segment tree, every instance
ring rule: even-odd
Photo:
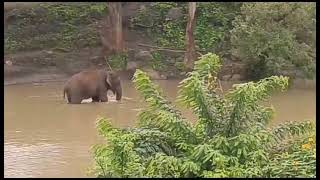
[[[271,3],[244,3],[241,9],[241,13],[233,22],[234,27],[231,33],[232,54],[246,63],[249,71],[249,76],[257,79],[272,75],[284,75],[294,77],[298,75],[303,77],[312,77],[315,73],[316,48],[315,44],[316,24],[315,3],[298,2],[290,3]]]
[[[316,177],[316,145],[315,126],[310,122],[291,122],[270,128],[268,124],[272,118],[274,111],[272,107],[266,107],[260,104],[276,91],[284,91],[288,86],[288,78],[273,76],[255,83],[251,82],[235,85],[224,95],[218,92],[219,88],[216,80],[217,74],[221,66],[220,60],[217,55],[209,53],[201,57],[195,63],[195,67],[180,84],[178,95],[178,101],[186,107],[191,109],[198,119],[193,125],[187,121],[171,102],[167,100],[158,86],[152,82],[145,72],[137,70],[132,81],[148,106],[139,113],[137,127],[121,129],[113,127],[110,121],[104,118],[98,118],[97,127],[99,134],[106,138],[106,143],[94,146],[95,172],[98,177],[189,177],[307,177]]]
[[[196,2],[189,2],[188,5],[189,8],[188,19],[186,30],[186,50],[184,62],[187,69],[188,70],[192,70],[194,65],[194,62],[196,58],[195,42],[194,41],[193,31],[195,23],[195,22]]]
[[[112,54],[124,52],[123,26],[122,28],[122,3],[120,2],[109,2],[107,3],[108,7],[108,14],[106,20],[106,25],[101,37],[104,48],[106,54]]]

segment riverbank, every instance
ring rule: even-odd
[[[76,73],[86,69],[107,67],[103,51],[99,32],[105,28],[105,21],[107,6],[103,3],[46,3],[41,5],[33,6],[29,8],[19,8],[15,10],[6,12],[5,44],[4,69],[4,85],[27,83],[32,83],[56,81],[63,81]],[[146,72],[153,80],[180,79],[185,76],[183,59],[185,52],[177,49],[184,49],[183,45],[179,48],[178,44],[171,42],[173,40],[182,42],[184,36],[180,36],[185,30],[172,25],[178,23],[186,15],[183,6],[173,3],[125,3],[123,13],[125,46],[128,50],[127,58],[123,62],[112,58],[108,59],[108,63],[122,69],[121,75],[122,79],[131,79],[135,69],[139,68]],[[220,49],[213,49],[216,45],[205,42],[200,34],[207,34],[204,32],[195,34],[201,46],[206,44],[207,52],[213,52],[221,56],[222,66],[218,77],[223,81],[247,81],[247,68],[244,62],[239,59],[220,51],[229,49],[221,45]],[[291,77],[299,77],[292,83],[302,87],[315,86],[315,80],[305,80],[299,71],[283,72]],[[149,20],[145,17],[150,17],[152,21],[161,22],[161,27],[171,27],[168,29],[164,28],[160,33],[148,26],[141,26],[141,24],[148,24]],[[222,5],[212,3],[209,7],[220,10],[222,15],[234,10],[228,10]],[[205,20],[203,26],[211,27],[210,21]],[[213,32],[208,38],[218,33],[214,31],[220,28],[212,28]],[[215,18],[215,25],[219,24],[219,18]],[[203,7],[206,7],[199,4],[199,13]],[[169,50],[163,47],[173,48],[177,50]],[[229,16],[228,22],[233,20]],[[154,7],[158,11],[153,11]],[[159,33],[163,36],[158,37]],[[82,14],[80,18],[78,14]]]
[[[69,78],[74,74],[86,69],[98,69],[106,67],[104,58],[100,47],[95,48],[82,48],[84,49],[68,52],[64,52],[60,50],[47,50],[27,52],[21,52],[13,54],[4,55],[4,85],[26,84],[31,83],[60,82],[66,81]],[[148,51],[143,50],[136,51],[129,59],[126,69],[119,71],[121,79],[126,80],[130,80],[132,77],[136,68],[140,68],[144,71],[148,73],[152,80],[167,80],[182,79],[185,77],[185,73],[179,73],[168,70],[168,72],[159,72],[149,68],[139,65],[146,61],[149,57]],[[240,75],[245,73],[245,70],[241,64],[231,63],[228,62],[223,65],[218,77],[221,81],[244,82],[248,80]],[[312,80],[300,78],[297,78],[291,81],[291,87],[298,88],[316,88],[316,79]]]
[[[4,67],[4,86],[22,84],[40,83],[55,82],[64,82],[69,78],[72,76],[72,72],[62,72],[57,69],[53,68],[49,69],[33,71],[31,71],[35,69],[29,69],[23,68],[16,66],[12,66],[14,65],[9,66],[5,64]],[[290,86],[291,88],[308,89],[312,89],[316,88],[316,80],[300,79],[293,79]],[[132,77],[132,72],[128,71],[121,71],[120,74],[121,79],[126,80],[130,80]],[[183,79],[180,77],[170,77],[172,78],[167,78],[167,80],[172,80]],[[239,81],[233,81],[236,82],[241,82]]]
[[[4,70],[5,84],[11,84],[46,81],[57,81],[83,70],[93,68],[100,68],[106,66],[106,62],[102,48],[99,31],[103,29],[106,12],[106,6],[102,3],[70,3],[66,4],[59,3],[55,4],[44,4],[28,8],[21,8],[6,14],[5,44]],[[179,79],[185,76],[183,59],[184,55],[183,51],[166,51],[162,48],[159,49],[158,39],[155,34],[150,34],[145,31],[151,30],[145,27],[141,27],[133,20],[139,17],[140,10],[150,6],[150,3],[129,3],[124,6],[123,22],[125,22],[124,35],[128,56],[124,63],[121,63],[117,60],[109,59],[108,63],[112,65],[119,66],[124,72],[124,78],[128,79],[133,73],[136,68],[141,69],[148,73],[151,78],[156,80],[173,79]],[[226,81],[230,80],[235,81],[245,79],[245,66],[240,62],[222,58],[223,64],[219,77]],[[171,15],[170,9],[175,10],[175,8],[165,8],[165,14]],[[150,12],[150,16],[158,13]],[[164,15],[161,15],[161,19],[164,20]],[[83,16],[79,17],[82,12]]]

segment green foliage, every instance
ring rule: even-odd
[[[183,61],[183,57],[179,56],[171,56],[172,54],[171,55],[166,53],[166,52],[157,51],[153,51],[151,52],[152,58],[150,62],[148,62],[148,65],[153,69],[159,72],[163,72],[169,74],[176,74],[180,72],[184,72],[185,70],[185,65]]]
[[[95,173],[99,177],[241,177],[315,177],[315,134],[308,135],[308,132],[314,132],[315,128],[310,122],[280,124],[278,127],[268,128],[267,125],[272,117],[272,109],[257,104],[264,100],[275,90],[286,90],[288,83],[288,78],[275,76],[267,78],[255,83],[252,82],[236,85],[224,96],[218,93],[216,77],[220,67],[220,61],[218,56],[210,53],[201,57],[196,63],[194,71],[189,73],[187,78],[180,83],[180,89],[178,98],[179,102],[192,109],[198,117],[198,121],[193,125],[189,124],[168,100],[164,96],[157,85],[153,84],[147,74],[138,69],[134,76],[134,85],[148,104],[147,108],[138,115],[138,124],[137,128],[118,129],[113,127],[107,119],[98,118],[97,128],[100,134],[106,138],[107,144],[94,146],[94,154],[96,165]],[[277,146],[289,141],[293,140],[280,151],[274,151]]]
[[[282,74],[296,76],[293,70],[297,69],[304,72],[306,77],[312,77],[315,73],[315,38],[316,28],[315,3],[245,3],[241,8],[241,15],[237,16],[233,23],[234,27],[231,33],[232,54],[244,61],[248,65],[250,76],[257,78],[263,78],[272,75],[277,75]]]
[[[151,65],[154,70],[159,71],[165,71],[166,67],[165,61],[163,56],[158,52],[152,52],[152,58],[153,56],[152,60]]]
[[[266,99],[270,93],[274,90],[285,90],[288,86],[288,78],[282,77],[273,76],[268,78],[263,79],[258,82],[259,86],[256,85],[256,83],[251,82],[238,85],[235,85],[233,90],[230,91],[226,96],[227,99],[232,102],[231,105],[232,110],[231,117],[232,120],[229,125],[228,135],[232,134],[236,132],[240,132],[248,128],[252,127],[253,123],[260,123],[264,124],[268,123],[269,118],[272,112],[272,109],[265,109],[258,105],[258,101],[259,102]],[[256,121],[257,116],[259,117],[259,122]]]
[[[148,36],[154,36],[157,44],[161,46],[167,47],[184,48],[185,30],[186,22],[185,20],[172,22],[173,21],[166,21],[166,16],[170,9],[178,7],[178,3],[170,2],[159,2],[151,4],[151,6],[143,11],[136,17],[132,20],[134,24],[142,24],[151,27],[151,31]]]
[[[79,3],[81,4],[69,6],[72,4],[66,5],[68,4],[45,4],[41,5],[44,9],[44,10],[48,11],[47,16],[48,16],[48,20],[53,21],[55,20],[68,23],[74,25],[78,23],[83,24],[89,24],[91,20],[95,17],[99,17],[104,14],[106,13],[106,4],[102,3],[89,4],[81,3]]]
[[[184,62],[177,62],[176,61],[175,66],[177,69],[177,70],[182,71],[180,72],[186,71],[186,67]]]
[[[158,46],[176,49],[185,49],[185,34],[187,22],[187,14],[188,10],[187,3],[183,2],[182,3],[170,2],[156,2],[148,6],[131,19],[133,25],[135,28],[144,27],[138,30],[144,31]],[[219,3],[213,2],[207,3],[199,2],[197,5],[194,33],[196,48],[203,51],[208,52],[214,51],[220,54],[228,52],[227,48],[220,45],[224,43],[226,36],[229,36],[229,31],[232,27],[231,22],[240,10],[241,3]],[[164,70],[178,73],[185,71],[185,64],[181,61],[170,63],[175,60],[169,56],[160,61],[152,62],[151,66],[156,70],[161,71]],[[167,14],[172,8],[176,8],[180,9],[182,13],[182,17],[175,19],[167,19]],[[160,54],[164,57],[164,53]]]
[[[162,28],[154,31],[154,33],[159,32],[157,33],[162,33],[155,36],[157,37],[156,42],[159,45],[165,47],[171,47],[180,48],[180,49],[185,47],[185,32],[184,26],[185,28],[185,22],[183,21],[177,23],[169,21],[167,22],[162,23],[164,24],[158,25]]]
[[[196,141],[195,137],[191,129],[190,130],[191,125],[185,121],[180,112],[176,110],[172,104],[164,98],[163,93],[159,89],[159,87],[153,84],[150,79],[145,72],[143,72],[137,68],[133,81],[137,90],[141,92],[145,100],[149,105],[146,111],[144,111],[139,114],[140,124],[141,127],[154,127],[168,133],[172,137],[179,141],[186,141],[191,143]]]
[[[13,53],[18,51],[31,50],[36,50],[45,48],[49,49],[54,48],[75,49],[79,48],[90,47],[99,45],[100,41],[99,35],[96,29],[97,27],[97,21],[101,19],[106,12],[106,3],[91,3],[63,4],[58,3],[54,4],[43,4],[39,6],[36,6],[30,9],[21,9],[17,10],[10,25],[6,33],[5,42],[5,53]]]
[[[234,3],[222,3],[213,2],[209,3],[197,3],[197,12],[195,30],[194,32],[195,36],[196,44],[200,47],[198,48],[207,52],[211,52],[216,49],[218,45],[223,39],[226,31],[229,31],[231,23],[235,15],[235,12],[228,9],[228,6],[232,6]]]
[[[147,172],[146,176],[149,177],[167,178],[172,177],[176,177],[174,178],[180,177],[180,170],[179,166],[180,164],[179,159],[173,156],[168,156],[165,154],[161,154],[159,153],[155,155],[155,156],[150,162],[147,167],[146,172]]]
[[[288,177],[292,178],[296,177],[300,177],[317,178],[315,173],[316,169],[316,136],[314,132],[305,136],[295,143],[291,144],[286,150],[290,152],[285,152],[279,153],[274,155],[274,157],[270,163],[271,168],[266,171],[270,177]]]
[[[141,24],[145,26],[150,27],[149,34],[151,37],[155,37],[157,44],[160,46],[184,49],[185,47],[185,34],[187,22],[187,14],[188,10],[187,3],[162,2],[153,3],[153,4],[141,12],[137,16],[132,19],[133,24]],[[196,23],[194,32],[196,44],[200,50],[212,51],[224,37],[225,32],[229,30],[232,27],[230,25],[240,7],[237,3],[217,3],[215,2],[207,3],[197,2],[196,19]],[[171,8],[179,8],[182,12],[184,16],[176,20],[166,20],[166,16]]]
[[[107,58],[106,63],[110,65],[113,70],[122,70],[126,68],[127,66],[128,58],[128,54],[126,53],[119,53],[112,55]]]

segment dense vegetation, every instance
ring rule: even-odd
[[[238,59],[247,65],[248,69],[248,76],[252,78],[257,79],[273,75],[286,75],[292,77],[313,77],[315,73],[315,44],[316,24],[315,3],[238,3],[234,2],[226,3],[210,2],[212,3],[197,3],[196,17],[195,38],[197,49],[203,52],[214,52],[225,58],[229,58]],[[152,5],[141,12],[139,16],[135,17],[133,21],[150,28],[148,30],[150,36],[156,36],[156,43],[160,46],[185,49],[186,3],[171,3],[159,2]],[[171,20],[166,17],[169,11],[174,8],[180,9],[184,15],[176,19]]]
[[[178,49],[185,49],[185,42],[187,18],[187,3],[165,2],[160,2],[156,3],[153,3],[147,8],[139,12],[137,16],[131,19],[135,28],[146,32],[155,42],[157,46]],[[232,29],[232,21],[239,12],[242,3],[220,3],[212,2],[210,3],[197,3],[196,18],[196,23],[194,32],[196,47],[200,52],[213,52],[215,51],[219,54],[228,54],[227,46],[230,46],[226,40],[230,37],[228,32]],[[169,57],[165,57],[165,53],[159,52],[163,58],[161,59],[162,63],[158,63],[155,67],[161,66],[164,68],[159,68],[160,70],[170,68],[171,64],[169,63],[173,61],[178,70],[183,71],[184,69],[182,62],[184,57],[173,59]],[[168,18],[168,12],[173,9],[177,9],[181,14],[175,18]],[[166,60],[166,58],[172,59],[170,61]]]
[[[27,51],[53,48],[66,50],[73,49],[78,49],[95,46],[100,44],[100,40],[97,28],[97,22],[105,16],[106,12],[106,7],[104,3],[75,3],[64,4],[58,3],[60,4],[42,4],[29,9],[29,8],[17,10],[11,18],[13,23],[9,26],[7,32],[6,32],[4,48],[6,53],[13,53],[21,51]]]
[[[150,35],[156,35],[156,43],[161,46],[181,49],[185,49],[185,30],[187,22],[186,10],[187,6],[187,3],[164,2],[151,4],[150,7],[139,13],[140,14],[131,20],[137,24],[141,24],[145,27],[150,27],[149,31]],[[226,31],[230,30],[231,26],[231,23],[240,7],[238,3],[199,3],[197,7],[195,34],[196,44],[201,51],[213,51],[218,45],[224,37]],[[174,8],[180,9],[182,15],[172,20],[167,17],[168,11]]]
[[[234,28],[232,30],[231,43],[233,47],[233,54],[237,56],[248,65],[251,75],[256,78],[259,78],[271,75],[287,73],[286,75],[296,76],[300,71],[311,78],[315,71],[316,43],[316,11],[314,3],[298,3],[245,3],[241,8],[241,15],[237,16],[233,23]],[[293,71],[298,69],[298,72]]]
[[[315,50],[316,18],[315,3],[276,3],[270,2],[266,3],[210,2],[198,2],[196,12],[196,24],[194,32],[196,48],[202,53],[214,52],[224,59],[238,60],[246,65],[249,77],[256,79],[277,75],[283,75],[291,77],[313,77],[315,73]],[[9,27],[5,37],[5,53],[12,53],[23,51],[45,49],[56,49],[73,50],[101,45],[98,30],[99,23],[106,14],[107,7],[105,3],[69,3],[65,4],[46,4],[30,9],[20,9],[13,17],[14,21]],[[134,29],[149,35],[157,46],[175,49],[185,49],[185,32],[187,21],[187,3],[179,2],[156,2],[146,3],[145,7],[130,19],[131,24],[129,29]],[[158,71],[165,71],[173,68],[183,72],[183,54],[176,54],[181,57],[169,55],[163,51],[155,52],[153,54],[154,59],[149,66]],[[125,68],[126,61],[121,61],[120,65],[116,63],[109,63],[116,68]],[[169,15],[174,9],[175,15]],[[119,59],[117,56],[109,59]]]
[[[94,170],[97,177],[315,177],[316,168],[315,145],[315,133],[313,124],[309,122],[291,122],[271,128],[267,127],[268,122],[272,119],[273,109],[258,104],[276,90],[284,91],[288,84],[288,77],[272,76],[255,83],[251,82],[236,85],[224,95],[220,93],[216,76],[220,68],[221,63],[217,55],[209,53],[201,57],[196,63],[194,71],[189,73],[187,78],[180,82],[178,101],[187,107],[191,108],[198,118],[197,122],[192,125],[181,114],[165,97],[157,85],[152,83],[148,76],[142,70],[137,70],[134,76],[135,86],[149,106],[138,114],[138,126],[134,128],[121,129],[113,127],[108,119],[98,118],[97,127],[100,134],[106,138],[106,144],[95,145],[93,149],[96,165]]]

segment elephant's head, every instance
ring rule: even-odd
[[[109,89],[116,95],[116,99],[117,101],[121,100],[122,95],[122,91],[121,82],[119,75],[115,72],[108,72],[108,74],[106,80],[108,88]]]

